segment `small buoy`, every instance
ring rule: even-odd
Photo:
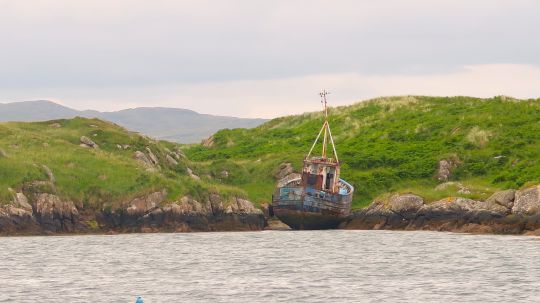
[[[135,303],[144,303],[144,302],[141,296],[138,296],[136,299]]]

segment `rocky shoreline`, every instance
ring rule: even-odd
[[[458,197],[452,197],[430,203],[426,203],[422,197],[412,194],[395,194],[386,199],[375,200],[369,207],[354,212],[348,220],[340,226],[345,229],[406,230],[421,230],[497,234],[517,234],[540,235],[540,185],[521,190],[508,190],[496,193],[484,201],[480,201]]]
[[[239,198],[224,202],[219,194],[211,194],[207,201],[200,202],[188,196],[183,197],[178,201],[165,203],[166,191],[160,191],[136,198],[123,204],[121,208],[114,210],[97,210],[85,209],[81,206],[77,206],[71,201],[62,199],[56,195],[48,193],[13,193],[13,199],[9,205],[0,206],[0,235],[41,235],[64,234],[93,234],[116,233],[156,232],[228,231],[242,231],[263,230],[266,225],[266,220],[261,210],[255,208],[250,201]]]
[[[250,201],[240,198],[225,202],[219,194],[212,194],[204,201],[200,202],[187,195],[175,202],[165,202],[167,192],[159,191],[135,198],[122,204],[120,208],[113,210],[96,210],[88,209],[50,193],[35,193],[31,190],[36,184],[26,187],[27,192],[13,192],[13,199],[9,204],[0,206],[0,236],[23,235],[90,234],[164,232],[235,231],[258,231],[266,229],[283,230],[289,229],[275,218],[269,218],[266,209],[257,209]],[[348,219],[340,225],[341,229],[391,230],[421,230],[487,234],[540,235],[540,185],[520,190],[507,190],[496,193],[484,201],[475,200],[459,197],[452,197],[429,203],[419,196],[410,193],[392,195],[384,199],[376,199],[366,208],[354,211]]]

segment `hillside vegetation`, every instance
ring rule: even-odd
[[[356,187],[354,206],[358,208],[366,205],[376,197],[392,192],[413,192],[421,195],[429,201],[455,195],[481,199],[500,189],[518,188],[540,181],[540,100],[518,100],[506,97],[483,99],[467,97],[436,97],[409,96],[401,97],[380,98],[330,110],[330,121],[342,168],[342,176]],[[256,202],[269,202],[276,181],[273,177],[280,163],[291,162],[297,170],[301,168],[301,161],[309,149],[323,122],[322,113],[307,113],[302,115],[285,117],[272,120],[254,129],[232,129],[221,130],[213,136],[210,146],[197,145],[185,147],[185,154],[196,163],[194,168],[211,180],[240,187]],[[448,181],[454,181],[441,186],[436,177],[439,161],[444,159],[450,159],[454,166]]]
[[[190,195],[201,200],[211,192],[220,193],[225,196],[245,196],[244,191],[212,181],[196,180],[187,173],[189,162],[174,143],[154,140],[126,130],[114,124],[96,119],[74,118],[75,119],[28,123],[18,122],[0,123],[0,203],[8,203],[12,198],[12,193],[21,191],[23,187],[31,188],[37,186],[39,192],[50,192],[71,200],[87,209],[116,208],[123,201],[158,190],[167,189],[169,201],[175,199],[182,195]],[[139,151],[150,157],[150,150],[159,163],[152,167],[134,158],[135,151]],[[99,145],[97,149],[81,146],[81,136],[85,136]],[[167,155],[177,157],[174,161],[168,160]]]

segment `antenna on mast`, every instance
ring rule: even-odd
[[[327,159],[327,149],[328,141],[330,141],[332,148],[333,153],[337,162],[339,162],[337,153],[328,120],[328,111],[327,100],[326,96],[331,93],[325,90],[322,90],[319,94],[321,98],[321,102],[323,106],[324,120],[323,125],[308,154],[305,158],[309,158],[319,139],[323,135],[322,153],[321,157],[324,159]]]
[[[327,90],[322,90],[319,94],[321,97],[321,102],[323,105],[325,117],[325,119],[326,121],[328,117],[327,102],[326,96],[331,93],[326,91]]]

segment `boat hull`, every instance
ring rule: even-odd
[[[338,228],[341,222],[343,222],[346,218],[338,217],[334,215],[326,215],[319,213],[302,211],[285,209],[274,209],[274,213],[280,220],[291,228],[297,230],[310,230],[333,229]]]
[[[296,183],[292,180],[290,184],[277,188],[273,195],[272,204],[272,210],[273,214],[286,224],[293,229],[301,230],[314,229],[335,229],[349,216],[351,205],[353,187],[344,181],[340,181],[350,186],[350,190],[345,194],[331,193],[315,190],[292,184]]]

